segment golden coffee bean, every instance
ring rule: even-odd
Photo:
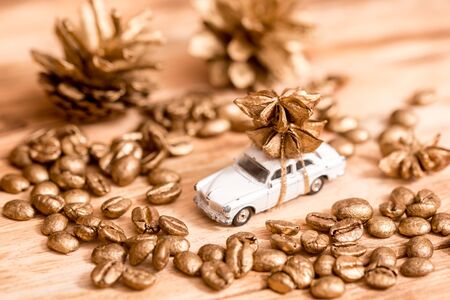
[[[352,242],[335,242],[331,245],[330,249],[330,253],[336,258],[343,255],[354,256],[361,256],[365,254],[367,250],[367,248],[361,245],[360,245],[356,242],[350,241]]]
[[[104,263],[108,261],[117,261],[124,262],[126,258],[127,254],[127,253],[126,249],[122,246],[118,244],[114,243],[108,243],[110,244],[105,244],[97,246],[92,252],[91,257],[91,261],[96,264],[99,264]]]
[[[138,234],[126,239],[123,243],[127,248],[131,248],[131,246],[138,242],[146,240],[150,240],[153,241],[154,244],[156,244],[158,239],[158,236],[154,234],[142,233],[140,234]]]
[[[288,221],[280,220],[267,220],[265,223],[267,230],[274,234],[278,234],[295,235],[299,232],[300,228],[300,226],[294,223]]]
[[[12,150],[9,156],[9,160],[11,164],[19,168],[22,168],[33,163],[30,157],[29,153],[30,149],[29,146],[23,144],[18,146]]]
[[[341,242],[353,242],[360,239],[363,233],[363,225],[359,219],[351,218],[347,218],[337,222],[334,226],[330,228],[330,235],[334,241]]]
[[[225,248],[219,245],[213,244],[206,244],[199,248],[197,255],[198,254],[204,262],[212,260],[218,260],[223,261],[225,256]]]
[[[24,176],[31,184],[35,184],[50,180],[49,179],[49,174],[46,168],[43,166],[39,164],[31,164],[27,166],[22,170]]]
[[[234,280],[234,275],[232,271],[227,264],[221,261],[215,260],[211,260],[213,261],[208,261],[203,264],[200,270],[201,272],[201,276],[204,282],[210,287],[215,290],[221,290],[229,286]]]
[[[409,217],[420,217],[425,219],[429,219],[430,218],[436,214],[437,208],[434,203],[412,203],[406,207],[406,215]]]
[[[67,217],[62,214],[58,213],[54,213],[54,214],[49,215],[45,218],[42,226],[41,231],[44,235],[49,235],[56,232],[65,230],[67,226],[69,221]]]
[[[381,289],[383,290],[391,287],[396,284],[397,276],[397,272],[394,267],[386,266],[381,266],[376,263],[372,263],[366,268],[365,280],[366,284],[370,287],[377,289]]]
[[[409,277],[419,277],[424,276],[434,271],[434,266],[430,260],[426,258],[418,257],[407,258],[406,260],[403,264],[400,269],[400,271],[404,276]]]
[[[238,132],[244,132],[254,127],[251,119],[246,115],[233,103],[229,103],[220,107],[218,112],[221,118],[223,118],[229,121],[231,125],[231,130]]]
[[[255,252],[254,257],[254,261],[253,270],[259,272],[267,272],[272,270],[285,264],[287,257],[285,253],[279,250],[273,249],[260,249]]]
[[[380,203],[379,209],[380,213],[384,216],[388,217],[394,220],[398,220],[402,217],[406,210],[406,206],[402,203],[400,202],[388,201],[381,204]]]
[[[125,186],[131,184],[137,177],[141,171],[141,160],[130,154],[118,159],[111,164],[111,175],[113,182],[119,186]]]
[[[131,207],[132,203],[133,202],[129,199],[121,196],[117,196],[103,202],[101,208],[101,210],[104,216],[108,218],[114,219],[118,218],[124,214],[125,214],[127,210]]]
[[[374,217],[370,219],[367,223],[367,231],[369,234],[378,238],[387,238],[391,236],[396,232],[397,228],[395,222],[391,219],[387,217],[381,216],[374,216]]]
[[[403,186],[398,186],[400,187],[397,187],[393,190],[392,191],[390,195],[390,200],[394,202],[394,203],[398,203],[402,204],[406,206],[413,203],[414,201],[415,196],[414,192],[407,188]]]
[[[52,182],[50,181],[45,181],[35,185],[31,192],[30,197],[32,198],[36,195],[42,194],[43,195],[58,195],[60,191],[58,186]]]
[[[146,259],[152,252],[156,245],[155,245],[154,241],[150,240],[144,240],[135,243],[132,245],[129,251],[129,261],[132,266],[135,266],[144,262]]]
[[[84,160],[76,156],[62,156],[51,166],[49,174],[50,174],[50,179],[55,183],[62,189],[80,189],[84,187],[85,181],[86,164]]]
[[[328,236],[328,235],[320,233],[314,230],[307,230],[302,234],[301,239],[301,243],[305,251],[312,254],[317,254],[322,252],[328,247],[330,240]]]
[[[301,244],[299,239],[288,235],[282,234],[272,234],[270,240],[272,248],[280,250],[289,255],[291,255],[297,253],[301,250]]]
[[[425,219],[417,217],[408,217],[401,220],[399,225],[398,227],[399,233],[405,236],[411,237],[416,236],[423,235],[430,232],[431,230],[431,225]]]
[[[346,132],[344,135],[347,139],[351,141],[352,143],[357,144],[363,143],[369,140],[370,136],[369,132],[367,130],[359,128],[356,128]]]
[[[360,258],[353,256],[340,256],[336,258],[336,260],[333,269],[336,275],[337,275],[346,282],[353,282],[358,280],[362,278],[365,274],[365,270],[363,262]]]
[[[122,274],[122,281],[126,286],[135,290],[142,290],[151,287],[155,283],[156,279],[155,275],[146,270],[130,267],[126,267]]]
[[[60,142],[54,135],[54,130],[38,130],[33,133],[29,139],[28,144],[29,148],[29,155],[31,159],[37,162],[42,163],[48,163],[54,161],[60,157],[61,153],[61,147]]]
[[[30,185],[30,183],[26,178],[19,174],[6,174],[1,178],[0,185],[3,191],[13,194],[17,194],[21,192],[27,190]]]
[[[327,125],[329,130],[338,133],[344,133],[357,128],[358,126],[358,122],[355,118],[348,116],[338,116],[340,117],[336,117],[330,118],[329,122]]]
[[[91,273],[91,279],[94,285],[100,288],[104,288],[112,286],[115,282],[119,280],[123,273],[125,268],[122,262],[118,261],[106,261],[106,262],[98,264]]]
[[[81,189],[72,189],[65,191],[62,195],[62,196],[67,204],[74,203],[89,203],[90,201],[90,197],[89,193],[85,190]]]
[[[363,224],[371,218],[373,214],[373,210],[370,204],[367,200],[359,198],[349,198],[347,199],[339,200],[333,204],[332,209],[332,214],[336,216],[338,220],[349,218],[354,218],[360,220]]]
[[[315,274],[316,274],[320,277],[326,276],[333,275],[333,267],[335,262],[335,258],[331,255],[326,254],[322,254],[315,260],[314,264],[314,268]]]
[[[273,272],[269,277],[267,283],[269,288],[281,294],[285,294],[291,291],[296,288],[296,286],[293,280],[287,273],[281,272]]]
[[[282,267],[282,272],[287,273],[293,280],[297,288],[302,289],[309,287],[315,275],[314,270],[313,264],[306,258],[300,255],[294,255],[287,260],[286,264]]]
[[[162,240],[157,243],[154,249],[152,257],[152,263],[154,268],[158,271],[159,271],[165,268],[169,262],[171,246],[171,241],[167,239],[166,240]],[[181,253],[183,252],[178,252]]]
[[[418,122],[418,117],[412,110],[408,109],[398,109],[393,112],[390,117],[390,123],[395,124],[403,126],[407,128],[412,128],[416,126]]]
[[[370,258],[370,261],[379,265],[393,267],[395,267],[397,259],[397,255],[395,251],[391,248],[387,247],[378,247],[372,251]]]
[[[126,239],[125,233],[121,227],[115,223],[111,221],[106,220],[102,220],[99,225],[98,228],[98,238],[102,241],[107,241],[115,243],[119,243],[125,241]]]
[[[111,188],[111,186],[108,180],[102,175],[99,172],[95,171],[88,171],[86,175],[86,184],[89,189],[94,195],[99,196],[103,196],[110,192]]]
[[[229,130],[231,126],[230,122],[228,120],[220,118],[217,118],[212,120],[206,121],[197,133],[198,137],[209,137],[216,136],[225,132]]]
[[[160,185],[168,183],[176,182],[180,182],[181,178],[179,174],[176,172],[168,169],[160,168],[156,168],[149,173],[147,177],[148,181],[151,185]]]
[[[69,203],[64,206],[64,212],[67,217],[71,220],[76,222],[78,218],[92,215],[93,213],[93,208],[91,204],[89,203]]]
[[[229,244],[234,238],[238,238],[241,242],[246,242],[246,241],[251,245],[254,252],[258,249],[258,240],[254,233],[248,232],[239,232],[232,235],[227,238],[226,242],[227,248]]]
[[[417,194],[414,200],[414,203],[431,203],[435,205],[438,209],[441,205],[441,201],[439,197],[432,191],[428,189],[421,189]]]
[[[32,197],[32,203],[35,208],[40,212],[45,215],[48,215],[59,212],[64,208],[65,202],[63,198],[59,196],[53,195],[36,195]]]
[[[432,231],[435,233],[439,233],[444,236],[450,235],[450,214],[448,213],[438,213],[432,217],[431,223]]]
[[[148,191],[146,195],[148,201],[153,204],[166,204],[174,201],[180,196],[181,192],[181,186],[177,183],[172,183],[174,182],[155,186]]]
[[[345,157],[350,157],[354,154],[355,150],[355,145],[349,140],[345,138],[341,137],[337,137],[328,142],[339,154]]]
[[[6,217],[13,220],[22,221],[29,220],[33,218],[35,214],[35,211],[31,204],[28,201],[15,199],[16,200],[11,200],[5,203],[3,207],[2,214]]]
[[[234,274],[235,278],[239,278],[243,277],[248,274],[251,270],[253,265],[253,249],[248,241],[242,242],[237,238],[232,238],[227,245],[225,257],[225,261],[230,267]]]
[[[432,104],[438,100],[438,97],[435,90],[433,89],[422,89],[424,90],[419,90],[414,93],[410,98],[410,101],[409,101],[412,105],[416,105],[420,106]]]
[[[167,155],[167,153],[171,155],[172,156],[183,156],[187,155],[192,152],[194,147],[191,138],[187,136],[180,136],[176,135],[172,136],[168,135],[170,136],[167,136],[167,141],[168,145],[167,147],[167,151],[168,152],[164,151],[163,155]]]
[[[156,233],[160,231],[159,224],[159,213],[157,209],[153,207],[149,206],[142,207],[135,207],[132,211],[132,221],[140,233]]]
[[[337,298],[343,295],[345,291],[345,283],[339,277],[335,276],[325,276],[318,279],[313,280],[310,288],[310,292],[314,297],[322,299],[328,299]]]
[[[331,227],[337,222],[337,218],[331,214],[325,213],[315,212],[308,213],[306,217],[306,223],[311,227],[316,230],[323,232],[327,232],[328,233]]]
[[[160,241],[167,240],[170,242],[170,255],[173,256],[180,252],[188,251],[190,247],[190,245],[189,241],[182,236],[164,235],[160,236],[158,242]]]
[[[431,258],[433,254],[434,250],[432,242],[429,239],[422,236],[418,236],[409,240],[406,244],[406,253],[408,257],[414,257]]]
[[[59,231],[53,233],[49,235],[47,243],[48,248],[57,252],[59,252],[65,254],[72,252],[78,249],[80,244],[76,237],[69,233],[64,231]]]
[[[93,241],[97,239],[98,235],[98,229],[102,220],[94,216],[90,215],[89,216],[85,216],[81,217],[76,220],[77,224],[74,228],[74,233],[76,237],[83,241]]]
[[[159,225],[162,231],[163,231],[167,234],[177,236],[185,236],[189,234],[188,228],[187,227],[184,222],[176,218],[169,216],[164,216],[164,215],[159,217]]]
[[[188,251],[184,251],[186,252],[181,252],[174,256],[174,264],[177,269],[183,273],[189,276],[196,276],[200,275],[200,269],[203,263],[202,259],[196,254],[192,252]]]

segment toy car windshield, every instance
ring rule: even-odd
[[[246,154],[244,154],[238,159],[237,164],[238,166],[251,176],[258,181],[262,183],[265,183],[267,178],[269,174],[269,170],[268,170],[263,166],[255,160]]]

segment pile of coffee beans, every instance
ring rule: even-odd
[[[165,136],[164,130],[152,122],[144,122],[136,131],[125,134],[113,140],[110,145],[99,143],[90,143],[88,139],[76,125],[68,125],[51,129],[42,129],[33,133],[21,144],[12,151],[9,158],[11,163],[22,170],[22,173],[5,174],[0,181],[0,186],[3,191],[16,194],[31,188],[30,202],[23,200],[14,200],[7,204],[3,214],[11,219],[22,220],[33,218],[35,209],[45,215],[62,212],[70,214],[69,219],[75,222],[79,214],[87,215],[86,211],[92,210],[89,204],[91,196],[103,196],[111,192],[111,181],[118,186],[130,185],[140,174],[147,175],[151,188],[146,196],[151,204],[163,204],[174,201],[181,194],[180,175],[174,171],[158,167],[164,158],[170,155],[186,155],[193,149],[188,140],[171,136]],[[120,217],[131,207],[131,200],[121,197],[114,197],[102,204],[102,212],[105,217],[112,219]]]
[[[125,215],[132,205],[132,200],[121,196],[112,197],[100,206],[104,219],[95,216],[90,200],[91,196],[103,196],[111,191],[108,174],[116,184],[131,182],[136,173],[132,170],[130,176],[112,175],[117,169],[127,173],[127,164],[120,160],[124,157],[141,157],[138,140],[139,134],[133,133],[115,141],[109,148],[96,144],[86,146],[86,152],[81,145],[57,149],[62,143],[58,129],[52,134],[40,138],[46,140],[47,146],[39,147],[30,142],[15,149],[15,163],[22,162],[23,175],[7,176],[1,181],[2,189],[12,192],[20,192],[32,185],[31,201],[11,200],[3,206],[3,215],[14,220],[29,220],[38,212],[45,215],[41,231],[48,236],[48,248],[61,253],[69,253],[78,249],[82,242],[100,241],[99,245],[92,251],[91,260],[96,265],[91,274],[92,284],[100,288],[112,287],[119,282],[132,289],[141,290],[152,286],[157,279],[157,273],[167,268],[172,256],[174,267],[184,276],[199,277],[213,290],[221,290],[229,287],[234,281],[246,276],[251,272],[268,272],[267,287],[283,295],[295,289],[309,289],[312,296],[318,298],[335,298],[344,295],[346,283],[362,281],[370,288],[385,290],[396,284],[399,271],[405,277],[425,276],[435,269],[431,260],[434,245],[424,235],[430,232],[446,236],[450,234],[450,214],[437,212],[442,200],[428,188],[415,193],[405,187],[398,187],[393,190],[387,202],[381,204],[379,208],[381,215],[375,215],[374,210],[366,199],[352,198],[336,201],[329,212],[311,212],[305,218],[307,229],[302,231],[299,224],[284,220],[268,220],[265,225],[270,234],[270,248],[261,247],[257,237],[252,232],[239,232],[228,237],[224,246],[216,244],[205,244],[195,252],[190,249],[189,230],[184,222],[172,216],[160,215],[154,204],[170,203],[180,195],[179,176],[176,172],[154,166],[148,173],[148,180],[152,187],[146,195],[151,205],[134,207],[131,211],[131,221],[135,226],[136,233],[129,237],[122,228],[111,220]],[[384,239],[398,233],[411,239],[405,244],[407,258],[400,268],[396,266],[399,253],[392,249],[381,246],[371,252],[359,241],[365,232],[376,238]],[[88,161],[98,161],[98,169],[87,168]],[[83,155],[61,154],[75,149]]]
[[[302,231],[299,224],[283,220],[268,220],[265,225],[270,234],[270,248],[262,247],[256,235],[250,232],[239,232],[228,237],[224,246],[216,244],[206,244],[200,247],[197,252],[193,252],[187,239],[189,231],[185,223],[174,217],[161,215],[153,206],[137,207],[132,210],[132,221],[136,227],[137,235],[127,238],[112,238],[114,227],[106,238],[109,243],[98,246],[92,253],[92,261],[97,264],[91,275],[92,280],[97,287],[111,286],[119,280],[131,288],[142,289],[152,285],[156,281],[155,273],[165,269],[173,256],[173,266],[182,274],[192,277],[200,277],[212,290],[222,290],[251,272],[268,272],[267,287],[283,295],[295,289],[308,289],[314,298],[335,298],[344,295],[346,283],[362,281],[370,288],[384,290],[396,285],[399,270],[404,277],[415,277],[424,276],[433,271],[434,267],[430,259],[433,253],[433,243],[423,235],[431,230],[442,235],[450,235],[450,214],[436,212],[441,202],[436,194],[428,190],[421,190],[416,194],[404,187],[398,187],[391,192],[388,207],[397,207],[403,205],[403,211],[385,215],[383,208],[386,203],[380,204],[380,212],[384,215],[374,215],[374,210],[367,200],[359,198],[344,199],[334,203],[330,213],[316,212],[309,213],[306,218],[307,229]],[[365,231],[375,238],[386,239],[398,232],[404,236],[412,238],[405,244],[407,259],[397,270],[397,259],[401,253],[382,245],[371,252],[359,242]],[[150,261],[154,271],[137,266]],[[434,205],[433,209],[425,205],[416,206],[425,203]]]
[[[336,100],[336,92],[346,83],[347,79],[341,75],[335,75],[331,74],[321,78],[315,79],[304,88],[310,92],[319,93],[321,96],[321,100],[316,107],[315,119],[327,121],[326,129],[334,133],[338,136],[329,141],[329,142],[337,151],[342,156],[347,157],[354,156],[356,145],[364,143],[370,139],[370,133],[365,129],[361,127],[357,119],[339,111],[338,104]]]
[[[121,186],[130,185],[140,174],[147,175],[150,187],[148,201],[153,204],[162,204],[174,201],[181,194],[180,175],[174,171],[158,167],[163,159],[171,155],[183,155],[189,153],[192,148],[187,140],[171,136],[165,137],[163,131],[159,131],[156,125],[145,122],[135,132],[131,132],[113,140],[111,144],[91,143],[83,132],[76,125],[68,125],[56,128],[39,130],[33,133],[21,144],[12,151],[9,158],[11,163],[21,169],[21,173],[5,174],[0,181],[1,190],[16,194],[30,190],[29,200],[15,199],[7,202],[3,208],[3,216],[14,220],[23,221],[31,219],[39,213],[45,216],[40,232],[49,237],[47,244],[51,250],[66,254],[77,250],[82,242],[99,240],[105,243],[123,243],[126,239],[124,231],[110,219],[118,219],[132,207],[132,200],[121,196],[112,197],[103,202],[100,209],[104,219],[94,216],[94,210],[91,204],[91,197],[101,197],[111,192],[112,183]],[[127,269],[125,282],[132,286],[133,278],[144,277],[142,272]],[[115,265],[104,269],[99,274],[118,271],[119,266]],[[169,228],[178,228],[169,221],[163,221],[165,231]]]
[[[143,111],[155,122],[166,129],[168,132],[173,133],[190,136],[195,136],[203,138],[217,136],[230,130],[238,132],[243,132],[254,127],[251,119],[242,112],[237,106],[232,103],[219,100],[210,93],[202,91],[192,91],[175,98],[151,104],[147,107]]]

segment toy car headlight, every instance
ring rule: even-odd
[[[228,205],[224,207],[223,208],[223,212],[228,213],[231,211],[231,207]]]

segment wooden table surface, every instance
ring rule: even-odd
[[[314,69],[318,72],[338,72],[350,76],[349,84],[338,94],[341,110],[358,117],[363,125],[375,136],[385,126],[388,112],[405,104],[405,98],[417,88],[435,87],[441,95],[450,96],[450,1],[446,0],[318,0],[305,1],[305,14],[319,25],[308,48]],[[31,221],[19,222],[0,217],[0,299],[80,298],[85,299],[139,299],[145,297],[151,299],[274,299],[280,296],[265,287],[267,274],[253,272],[224,291],[214,292],[205,286],[199,278],[189,278],[176,271],[171,263],[165,271],[159,273],[157,283],[150,289],[140,292],[130,291],[119,284],[114,288],[99,290],[91,286],[89,274],[94,265],[90,262],[90,254],[95,244],[83,244],[80,250],[68,255],[62,255],[49,251],[46,246],[47,238],[39,233],[43,217],[39,216]],[[266,219],[283,219],[301,222],[309,211],[326,211],[337,200],[353,196],[367,198],[375,208],[386,199],[392,189],[404,182],[383,178],[376,166],[380,154],[374,140],[358,147],[356,155],[349,160],[346,175],[328,184],[319,194],[294,200],[271,212],[257,215],[245,227],[237,228],[219,226],[200,213],[193,203],[193,184],[205,176],[231,163],[233,158],[250,144],[243,134],[228,133],[220,137],[195,141],[195,151],[189,156],[168,160],[163,164],[182,173],[183,194],[175,203],[160,207],[160,212],[181,218],[189,225],[191,248],[194,252],[204,243],[224,243],[227,236],[241,230],[255,232],[265,246],[269,236],[263,227]],[[37,67],[30,59],[29,51],[32,47],[43,50],[58,51],[52,31],[53,20],[57,16],[75,16],[80,1],[58,0],[1,0],[0,8],[0,175],[16,170],[8,164],[6,157],[12,148],[32,131],[43,126],[55,126],[64,122],[49,103],[36,82]],[[206,69],[203,63],[187,55],[186,48],[189,36],[198,29],[198,19],[186,0],[132,1],[115,0],[110,3],[130,16],[144,8],[152,8],[155,13],[155,27],[162,29],[168,39],[168,44],[159,55],[166,67],[158,77],[160,88],[156,96],[174,95],[193,88],[205,87]],[[430,238],[437,249],[432,259],[437,270],[424,278],[410,279],[399,276],[397,285],[385,292],[368,289],[362,282],[347,285],[347,292],[341,299],[450,299],[450,239],[430,234]],[[442,133],[442,145],[450,145],[450,102],[447,97],[433,105],[415,109],[421,119],[416,132],[422,139],[430,139],[437,133]],[[124,119],[82,127],[92,140],[108,141],[115,136],[133,129],[139,122],[139,115],[132,111]],[[416,191],[422,188],[432,189],[443,199],[440,211],[450,212],[450,168],[441,172],[406,185]],[[134,199],[134,205],[145,205],[144,195],[148,187],[143,177],[126,188],[114,188],[112,195],[126,195]],[[364,237],[362,243],[370,248],[382,245],[400,249],[407,239],[397,235],[385,240]],[[130,236],[133,232],[129,212],[118,220]],[[28,191],[17,196],[0,192],[0,206],[14,198],[28,198]],[[310,298],[307,290],[295,290],[284,298]],[[94,198],[93,205],[97,210],[104,198]]]

